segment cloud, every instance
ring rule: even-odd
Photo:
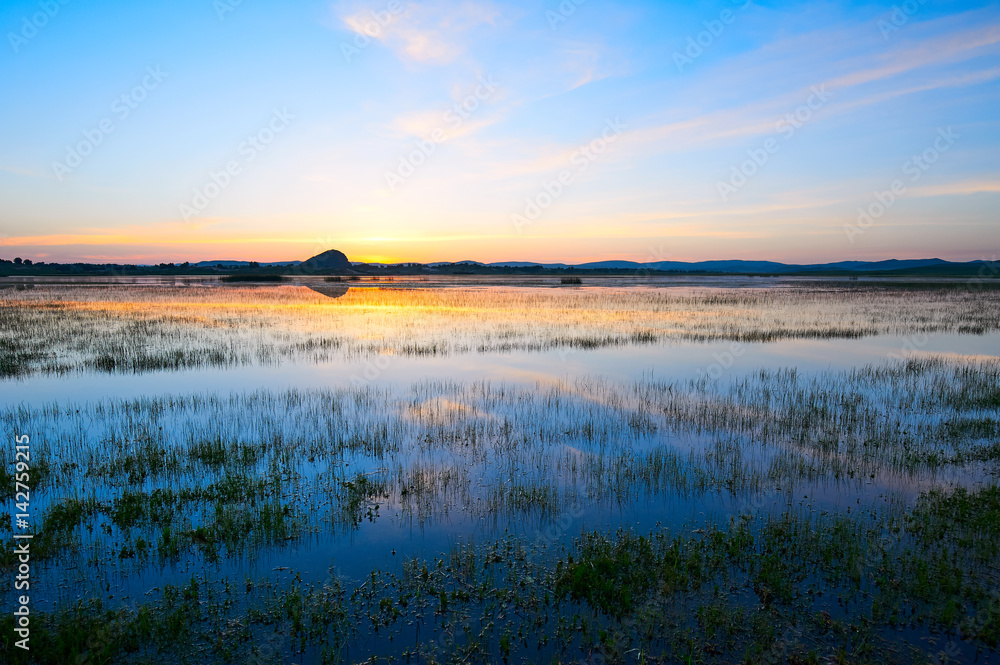
[[[982,180],[964,181],[935,185],[930,185],[912,189],[908,192],[908,196],[917,197],[928,197],[943,196],[966,195],[984,193],[1000,193],[1000,177],[990,180]]]
[[[1000,25],[994,24],[928,39],[917,46],[897,49],[880,55],[875,59],[879,62],[876,66],[859,69],[827,81],[827,85],[834,88],[851,87],[898,75],[916,69],[932,65],[954,63],[969,59],[982,54],[1000,42]]]
[[[411,111],[396,115],[385,125],[377,126],[375,130],[378,135],[393,139],[428,138],[438,131],[446,141],[473,134],[502,120],[505,114],[505,108],[497,108],[497,104],[502,100],[505,92],[501,83],[490,78],[481,76],[472,83],[456,84],[452,86],[451,96],[453,101],[452,107]],[[483,81],[488,81],[493,89],[485,87]]]
[[[918,46],[903,44],[876,55],[840,58],[827,52],[826,57],[839,71],[814,72],[813,84],[772,93],[740,106],[703,111],[688,109],[671,111],[678,117],[661,124],[646,124],[624,134],[623,142],[638,150],[678,152],[725,139],[774,134],[779,120],[806,100],[813,86],[825,86],[833,98],[818,111],[825,115],[844,113],[906,95],[943,88],[979,85],[997,79],[1000,70],[981,61],[958,72],[929,74],[933,68],[972,60],[986,54],[996,53],[1000,44],[1000,26],[995,24],[955,30],[950,19],[945,25],[948,33],[928,37]],[[790,72],[799,80],[802,69],[795,64],[809,59],[809,54],[799,51],[806,46],[800,37],[785,45],[772,45],[728,61],[696,84],[695,89],[723,87],[719,81],[731,81],[733,71],[746,72],[747,78],[781,80],[780,72]],[[830,34],[813,33],[810,40],[819,43],[838,42],[831,36],[842,35],[839,27]],[[842,40],[838,44],[842,54],[855,48],[855,44]],[[909,73],[918,74],[917,79],[903,77]],[[740,98],[753,98],[750,93]]]
[[[346,27],[355,33],[369,36],[381,42],[391,49],[401,60],[440,65],[451,63],[460,58],[467,50],[469,43],[469,32],[483,25],[496,25],[501,13],[499,9],[489,1],[467,0],[456,4],[445,2],[411,3],[404,5],[401,12],[379,22],[371,10],[363,9],[342,15],[341,20]]]
[[[49,173],[41,172],[14,166],[0,165],[0,171],[6,172],[27,177],[46,179],[54,181],[55,177]]]

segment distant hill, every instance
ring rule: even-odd
[[[327,271],[332,270],[343,271],[352,269],[352,264],[344,253],[334,249],[330,249],[308,259],[300,263],[299,266],[302,270],[307,272],[314,271]]]
[[[743,274],[812,272],[813,271],[856,271],[860,272],[905,269],[949,264],[949,262],[936,258],[930,259],[899,260],[895,259],[871,262],[861,261],[846,261],[822,264],[787,264],[769,261],[721,260],[694,262],[664,261],[640,263],[632,261],[616,260],[583,263],[574,265],[562,263],[541,263],[512,261],[490,263],[489,266],[522,268],[539,267],[546,269],[572,268],[586,270],[653,270],[691,272],[714,272]]]
[[[451,262],[437,262],[425,264],[432,267],[447,265],[473,265],[477,266],[494,265],[501,265],[499,264],[485,264],[481,262],[470,260],[461,260],[463,261]],[[396,265],[401,265],[399,264],[393,264]]]
[[[563,268],[570,267],[566,264],[562,263],[545,263],[510,261],[508,262],[495,262],[486,265],[496,267],[521,267],[525,268],[530,267],[540,267],[548,269]]]
[[[788,264],[770,261],[728,260],[715,260],[695,262],[672,261],[638,262],[623,260],[613,260],[570,264],[558,262],[544,263],[525,261],[506,261],[487,263],[471,260],[422,264],[411,262],[395,264],[350,262],[345,255],[337,250],[329,250],[305,261],[259,262],[261,267],[299,266],[306,271],[345,270],[355,266],[365,266],[376,268],[408,266],[437,269],[450,266],[470,268],[515,268],[553,270],[573,269],[580,270],[652,270],[676,272],[704,272],[738,274],[778,274],[820,272],[855,272],[859,273],[910,270],[925,272],[932,268],[941,274],[957,271],[961,273],[963,269],[953,267],[967,264],[949,262],[938,258],[901,260],[895,259],[876,261],[846,261],[818,264]],[[199,261],[195,266],[210,268],[220,266],[230,269],[245,268],[251,262],[232,260]]]

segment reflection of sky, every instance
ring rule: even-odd
[[[855,339],[813,340],[794,339],[741,345],[730,342],[680,342],[595,349],[562,349],[427,357],[379,356],[366,360],[315,364],[286,363],[271,367],[214,368],[115,375],[95,373],[32,377],[0,381],[0,401],[9,404],[24,403],[35,406],[52,401],[87,401],[96,395],[128,398],[137,396],[208,391],[227,393],[236,390],[339,387],[358,384],[397,390],[425,380],[473,381],[487,379],[525,385],[544,384],[586,376],[599,376],[616,382],[652,378],[661,381],[696,379],[703,374],[724,381],[763,368],[772,369],[795,367],[804,372],[845,369],[915,354],[944,354],[1000,356],[1000,333],[977,335],[945,333],[922,336],[918,344],[906,337],[880,336]]]
[[[391,570],[405,557],[439,555],[458,543],[487,543],[504,533],[524,538],[530,546],[566,544],[582,530],[611,530],[623,525],[643,532],[663,526],[682,533],[709,523],[725,525],[732,514],[741,510],[799,509],[806,515],[824,510],[886,509],[891,497],[910,499],[925,488],[948,483],[971,484],[981,478],[977,469],[945,468],[936,473],[922,471],[913,477],[886,471],[873,478],[823,479],[790,487],[767,486],[758,498],[724,492],[681,496],[672,490],[628,496],[623,500],[592,501],[583,496],[578,510],[563,509],[555,518],[565,524],[551,540],[542,534],[553,524],[535,515],[474,516],[455,505],[435,505],[432,516],[422,522],[401,510],[397,500],[382,500],[378,519],[362,522],[358,531],[334,535],[325,530],[285,546],[264,548],[259,554],[229,558],[206,573],[213,578],[241,579],[263,575],[282,579],[286,565],[301,573],[305,582],[320,583],[333,567],[335,574],[356,585],[376,566]],[[423,358],[393,357],[370,385],[400,393],[419,380],[449,379],[467,381],[489,378],[529,387],[585,376],[600,376],[611,381],[649,378],[660,380],[694,378],[734,348],[731,342],[714,343],[678,343],[569,352],[550,351]],[[23,402],[36,406],[54,400],[86,400],[94,395],[111,398],[202,390],[223,392],[352,385],[351,374],[361,374],[363,362],[348,364],[306,365],[151,373],[146,375],[42,377],[0,383],[0,397],[7,405]],[[795,340],[747,345],[720,380],[734,379],[760,368],[797,367],[804,372],[847,368],[878,361],[905,348],[905,338],[887,337],[840,340]],[[75,579],[73,571],[47,567],[39,585],[39,606],[45,609],[61,592],[54,588],[70,579],[75,594],[88,587],[110,583],[113,595],[138,597],[156,585],[185,583],[205,570],[183,558],[180,564],[156,573]],[[928,336],[919,351],[996,357],[1000,352],[1000,333],[981,336],[951,334]],[[657,433],[636,444],[662,444],[685,450],[708,444],[707,438]],[[372,471],[385,463],[347,454],[346,475]],[[447,466],[449,453],[403,452],[393,456],[393,464],[440,458]],[[468,468],[473,482],[472,495],[481,490],[480,477],[497,478],[495,468]],[[749,445],[744,458],[765,461],[782,448],[776,444],[765,450]],[[446,410],[457,408],[447,397],[436,397],[424,404]],[[315,464],[300,470],[306,475],[322,469],[330,460],[317,460]],[[315,497],[321,511],[332,508],[327,496]],[[41,497],[39,509],[55,497]],[[600,399],[577,391],[583,399]]]

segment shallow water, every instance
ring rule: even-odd
[[[569,452],[594,458],[639,454],[659,447],[702,455],[718,443],[713,432],[627,431],[605,441],[567,439],[554,448],[538,427],[537,456],[511,457],[525,463],[522,469],[503,468],[501,454],[470,456],[445,444],[423,447],[419,437],[435,434],[433,424],[421,423],[393,454],[378,458],[353,451],[289,464],[297,479],[283,478],[283,490],[301,493],[281,500],[307,512],[310,519],[332,510],[335,500],[328,479],[340,482],[365,474],[402,477],[406,469],[437,468],[469,473],[469,486],[450,495],[430,491],[434,507],[426,514],[406,504],[396,490],[369,502],[378,504],[377,515],[348,529],[317,518],[299,538],[222,554],[220,561],[209,561],[192,546],[174,561],[117,559],[114,549],[129,538],[114,527],[79,528],[83,548],[59,561],[39,564],[34,585],[40,611],[80,598],[101,597],[114,602],[138,603],[165,584],[183,585],[193,577],[241,582],[266,577],[285,583],[294,571],[308,581],[324,580],[330,572],[350,584],[361,584],[373,568],[395,570],[406,557],[431,557],[459,544],[519,537],[550,554],[584,530],[611,531],[623,525],[644,533],[664,525],[679,533],[712,524],[725,525],[736,514],[748,511],[777,512],[792,506],[806,512],[871,513],[910,503],[924,489],[995,482],[990,469],[976,464],[901,472],[890,468],[865,476],[831,477],[826,471],[790,487],[768,477],[755,491],[716,487],[687,493],[635,483],[635,491],[587,496],[587,483],[564,470],[546,477],[548,458]],[[1000,331],[981,334],[938,333],[742,343],[664,340],[590,348],[571,347],[497,352],[460,352],[438,355],[371,355],[320,362],[296,361],[136,373],[77,371],[0,380],[0,402],[8,407],[79,409],[91,419],[82,423],[67,415],[39,439],[77,432],[98,451],[113,450],[106,424],[91,409],[112,401],[163,396],[219,395],[341,389],[377,391],[373,407],[403,411],[406,404],[441,409],[444,418],[491,420],[516,411],[510,404],[469,415],[459,397],[420,387],[445,384],[510,386],[538,399],[550,390],[579,410],[525,411],[519,415],[543,413],[555,420],[591,413],[622,428],[632,384],[683,383],[708,377],[724,388],[766,370],[796,369],[801,377],[884,364],[902,358],[1000,359]],[[548,513],[504,506],[492,512],[484,508],[490,490],[520,480],[552,481],[563,491],[562,500]],[[654,285],[693,294],[751,287],[795,288],[797,280],[761,278],[682,278]],[[86,479],[82,484],[36,493],[32,503],[37,514],[69,496],[91,495],[108,502],[122,493],[121,484]],[[236,425],[255,435],[249,420],[260,415],[224,405],[204,407],[196,416],[179,415],[175,424],[195,437],[213,432],[212,418],[249,419]],[[229,466],[204,468],[191,465],[175,477],[146,480],[132,489],[148,492],[158,487],[201,486],[230,472]],[[747,444],[745,464],[766,467],[784,448],[759,449]],[[601,402],[605,394],[578,387],[591,381],[615,386],[626,405]],[[402,288],[452,288],[456,282],[399,281]],[[278,425],[298,422],[272,405]],[[196,279],[171,283],[181,289],[211,283]],[[250,476],[273,473],[263,462],[250,469]],[[136,285],[164,286],[164,280],[139,280]],[[189,526],[207,522],[210,516],[197,513]],[[484,278],[476,288],[493,288],[498,283]],[[529,284],[536,289],[553,287],[548,282]],[[621,286],[623,280],[608,280],[607,286]]]
[[[0,381],[0,403],[36,406],[54,401],[83,403],[107,397],[128,398],[144,395],[181,394],[204,391],[226,393],[236,390],[343,387],[368,385],[397,390],[425,380],[473,381],[487,379],[530,386],[596,375],[616,382],[641,379],[684,380],[705,376],[722,381],[734,380],[763,369],[797,368],[803,372],[850,369],[895,358],[940,354],[967,356],[1000,357],[1000,332],[978,335],[934,333],[917,336],[879,336],[836,340],[793,339],[752,343],[722,342],[674,342],[589,349],[563,349],[423,357],[387,356],[322,363],[285,363],[269,366],[212,367],[131,374],[91,372],[62,375],[37,375]]]

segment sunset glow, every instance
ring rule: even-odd
[[[20,95],[0,108],[4,138],[0,169],[0,253],[51,261],[151,262],[235,259],[300,260],[333,246],[360,261],[533,261],[764,259],[791,262],[930,257],[983,260],[1000,246],[999,206],[1000,13],[992,3],[916,3],[908,14],[891,4],[630,3],[448,2],[359,3],[216,3],[188,0],[163,6],[68,3],[29,38],[22,37],[22,19],[38,9],[33,2],[6,2],[0,13],[11,51],[0,63],[5,88]],[[869,207],[877,211],[897,180],[899,192],[862,235],[845,232]]]

